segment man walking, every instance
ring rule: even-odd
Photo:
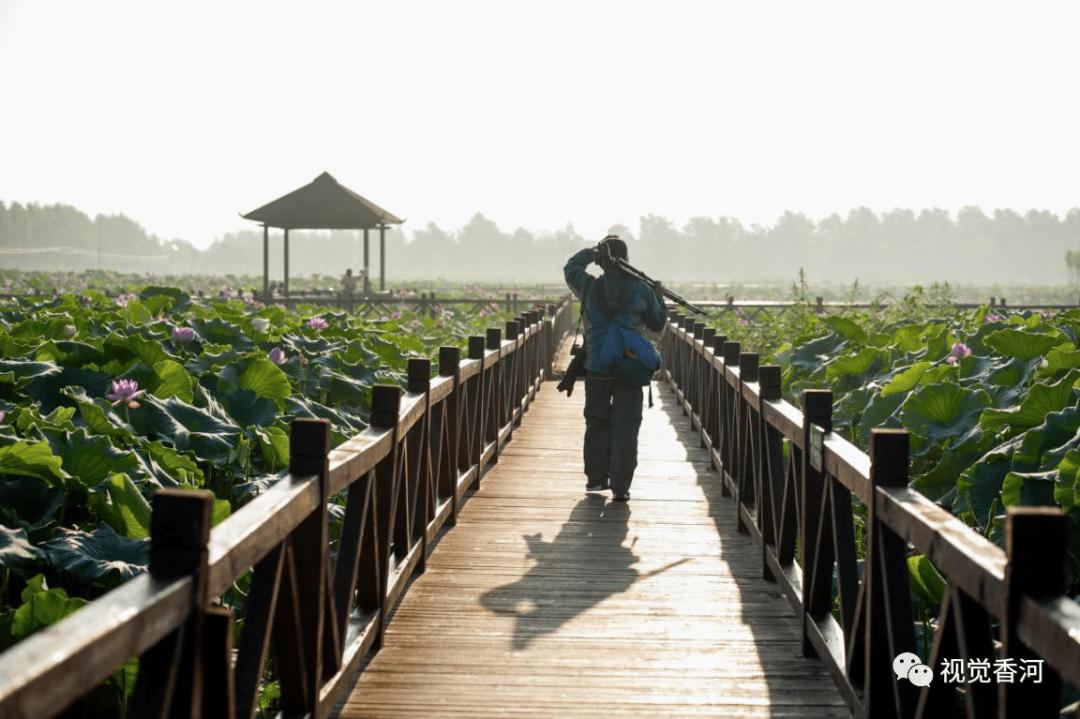
[[[581,302],[586,351],[584,469],[587,479],[586,491],[592,492],[611,488],[614,501],[627,501],[637,461],[637,438],[642,418],[643,392],[641,384],[614,378],[601,353],[609,329],[613,324],[639,334],[644,328],[657,332],[663,328],[666,314],[660,285],[652,289],[644,282],[622,274],[614,268],[605,268],[600,278],[588,273],[585,268],[605,254],[628,261],[627,244],[616,235],[607,235],[598,247],[582,250],[569,259],[564,268],[565,281]]]

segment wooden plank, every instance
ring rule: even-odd
[[[582,387],[569,399],[548,383],[542,385],[521,424],[460,512],[455,530],[439,537],[423,574],[415,577],[387,626],[382,649],[370,660],[347,699],[339,705],[339,717],[679,717],[851,717],[849,707],[821,661],[802,658],[799,625],[780,584],[761,579],[762,552],[750,537],[738,534],[732,499],[722,496],[720,474],[710,469],[710,457],[673,394],[654,387],[655,408],[645,410],[639,441],[639,460],[629,504],[613,503],[607,493],[584,493]]]

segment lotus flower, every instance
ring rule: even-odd
[[[263,333],[267,332],[270,324],[270,319],[258,317],[252,319],[251,322],[252,326],[255,331]]]
[[[77,329],[75,325],[66,325],[64,328],[63,334],[66,339],[71,339],[77,334]]]
[[[967,347],[964,343],[958,342],[952,346],[949,356],[946,359],[946,364],[955,365],[959,360],[972,354],[971,349]]]
[[[984,318],[985,323],[995,322],[999,322],[1004,319],[1002,316],[995,313],[988,313]]]
[[[172,338],[174,342],[184,344],[192,342],[195,338],[195,333],[193,329],[188,327],[175,327],[172,332]]]
[[[0,410],[0,422],[1,424],[4,420],[6,416],[6,411],[4,410]]]
[[[329,326],[326,320],[321,317],[311,317],[306,322],[306,326],[315,330],[321,330],[326,328]]]
[[[112,401],[112,407],[122,403],[128,407],[133,409],[137,408],[141,405],[136,399],[141,395],[145,393],[145,390],[138,390],[138,381],[131,379],[112,380],[112,392],[106,394],[106,398]]]
[[[269,352],[268,356],[271,361],[278,365],[283,364],[286,360],[284,353],[280,347],[275,347]]]

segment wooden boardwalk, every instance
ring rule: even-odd
[[[456,527],[440,539],[426,567],[405,596],[387,630],[385,643],[338,709],[341,718],[432,717],[590,717],[851,717],[822,662],[802,657],[798,622],[777,586],[762,578],[762,551],[735,527],[735,511],[673,394],[663,385],[653,385],[655,407],[644,409],[637,471],[629,504],[612,503],[609,494],[586,494],[581,466],[584,388],[580,385],[569,400],[551,381],[543,385],[512,439],[464,507]]]

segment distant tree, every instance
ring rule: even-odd
[[[635,253],[640,257],[631,261],[652,277],[685,277],[694,267],[685,265],[692,260],[687,256],[685,239],[668,218],[650,214],[640,218],[640,239]]]

